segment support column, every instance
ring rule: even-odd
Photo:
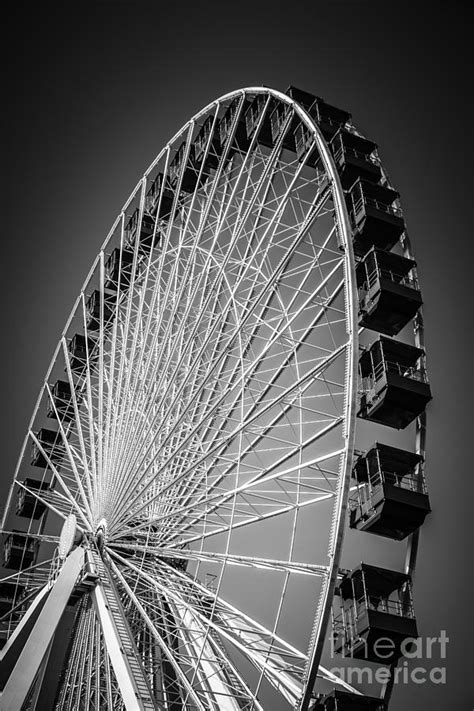
[[[1,696],[1,705],[2,711],[20,711],[26,700],[58,626],[83,565],[84,559],[84,548],[78,547],[67,558],[58,576],[30,634],[28,640],[19,657]]]

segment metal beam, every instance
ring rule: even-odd
[[[83,565],[84,559],[84,551],[83,547],[77,547],[67,558],[58,576],[30,634],[28,640],[19,657],[2,694],[1,705],[2,711],[19,711],[25,702],[58,626]]]
[[[15,629],[8,639],[4,647],[0,652],[0,689],[3,689],[14,667],[30,633],[41,611],[51,587],[47,584],[38,593]]]

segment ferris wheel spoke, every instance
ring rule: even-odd
[[[76,634],[73,643],[70,655],[70,662],[63,674],[63,677],[58,700],[58,705],[68,711],[72,708],[79,684],[76,680],[81,663],[81,652],[85,654],[85,648],[84,641],[88,639],[86,631],[89,621],[88,617],[81,611],[79,618],[76,622],[75,629]]]
[[[87,699],[88,709],[98,708],[101,701],[99,678],[105,674],[107,665],[104,656],[104,651],[98,631],[98,626],[94,611],[89,601],[84,601],[80,606],[76,616],[74,640],[70,654],[70,662],[63,677],[60,689],[57,707],[69,711],[73,711],[84,708],[84,699]],[[115,707],[107,698],[106,705],[99,706],[110,711],[115,708],[121,708],[118,703]]]
[[[112,322],[112,333],[110,339],[110,351],[109,366],[104,368],[104,373],[107,373],[108,386],[106,412],[107,410],[105,429],[105,446],[107,453],[107,464],[110,469],[110,458],[114,449],[114,436],[117,419],[115,389],[115,372],[118,359],[117,356],[117,348],[119,344],[118,336],[121,299],[121,271],[119,268],[119,277],[114,302],[114,312]],[[123,210],[118,220],[120,223],[120,265],[123,258],[125,217]],[[105,274],[101,272],[101,281],[100,285],[101,295],[101,302],[105,297],[105,286],[104,282]],[[101,260],[103,260],[104,249],[101,249]],[[101,304],[101,311],[103,314],[103,304]],[[102,320],[101,325],[102,330],[104,326]]]
[[[63,490],[65,498],[71,506],[77,513],[85,526],[86,530],[91,530],[90,522],[77,502],[71,492],[70,488],[68,487],[58,469],[48,453],[44,448],[40,441],[35,434],[35,433],[30,430],[29,435],[48,464],[53,473],[54,477],[58,482]]]
[[[159,291],[154,289],[152,302],[143,336],[143,340],[147,342],[152,321],[153,307],[153,301],[157,298]],[[150,251],[148,266],[145,273],[144,283],[140,285],[140,310],[144,303],[144,296],[150,272],[150,267],[152,252]],[[182,232],[185,232],[189,224],[192,208],[196,198],[196,193],[194,193],[192,199],[188,216]],[[137,365],[135,373],[140,372],[140,367],[143,361],[145,350],[142,349],[139,354]],[[192,126],[191,124],[187,141],[186,150],[189,152],[191,134],[192,134]],[[144,212],[144,204],[142,203],[140,207],[140,213],[138,221],[141,224]],[[147,366],[145,369],[145,378],[148,374],[148,367],[151,359],[147,358]],[[198,184],[199,184],[204,165],[203,161],[198,178]],[[139,327],[141,326],[140,312],[136,321]],[[206,152],[206,156],[209,149],[211,136],[210,134]],[[156,220],[154,230],[154,235],[156,235],[158,220]],[[217,119],[217,111],[214,116],[214,125]],[[138,239],[136,242],[135,249],[138,249]],[[150,353],[153,353],[153,348],[150,348]],[[167,173],[167,165],[164,172]],[[162,190],[165,183],[164,180]]]
[[[226,491],[223,496],[220,492],[211,494],[212,490],[216,488],[222,479],[229,476],[232,469],[236,464],[232,463],[225,468],[224,473],[219,475],[217,482],[206,482],[204,494],[198,497],[195,503],[183,507],[181,496],[179,499],[179,507],[174,510],[176,515],[187,518],[191,525],[195,522],[191,517],[196,506],[206,505],[206,510],[211,512],[218,506],[227,502],[240,491],[245,491],[246,488],[251,486],[260,479],[265,476],[269,477],[274,469],[268,467],[268,466],[254,474],[241,489]],[[334,428],[341,424],[342,420],[339,418],[330,422],[321,430],[317,430],[309,439],[307,443],[310,444],[319,438],[329,434]],[[169,516],[163,515],[153,518],[152,521],[155,525],[159,523],[163,525],[170,516],[173,516],[173,511]],[[292,456],[293,452],[288,452],[276,462],[274,466],[277,467],[282,465]],[[242,454],[243,456],[254,447],[257,440],[256,438]],[[320,466],[319,462],[310,462],[310,466]],[[292,471],[285,471],[280,476],[287,476]],[[142,527],[139,526],[134,529],[138,530]],[[326,457],[323,457],[321,461],[325,461]],[[275,417],[280,418],[280,413]],[[273,427],[276,422],[271,422]],[[263,433],[258,433],[259,438]],[[297,465],[296,471],[300,468]]]
[[[182,496],[179,495],[180,507],[176,512],[186,514],[192,513],[192,508],[201,503],[209,504],[213,501],[209,499],[210,492],[218,487],[218,485],[226,475],[228,476],[233,467],[237,465],[237,461],[223,457],[222,462],[225,466],[225,473],[219,475],[211,481],[206,481],[205,493],[199,496],[196,502],[186,508],[182,509]],[[272,469],[282,464],[289,459],[300,449],[302,445],[298,445],[292,449],[287,447],[288,451],[281,460],[280,460],[270,469],[267,467],[262,474],[258,468],[252,467],[250,471],[255,470],[257,478],[264,475],[267,476],[271,473]],[[339,419],[333,420],[329,418],[331,423],[323,430],[317,430],[313,436],[309,439],[303,447],[310,444],[324,434],[328,432],[335,426],[339,425]],[[262,437],[262,431],[257,431],[250,445],[243,453],[244,456],[246,452],[251,451],[252,446]],[[194,486],[198,488],[198,481],[195,475],[193,478]],[[216,460],[217,472],[221,468]],[[274,421],[273,425],[275,428],[276,424]]]
[[[242,635],[242,617],[240,617],[237,634],[230,624],[224,625],[215,611],[215,604],[210,618],[209,598],[212,594],[203,587],[199,595],[194,588],[197,581],[191,580],[191,585],[182,589],[178,586],[171,590],[166,583],[161,583],[159,578],[154,578],[113,552],[114,557],[152,584],[169,602],[174,611],[178,626],[187,633],[194,631],[196,639],[200,639],[201,652],[199,657],[202,663],[202,654],[205,644],[201,638],[206,639],[210,634],[209,630],[228,641],[255,666],[264,673],[279,691],[288,698],[290,688],[300,690],[300,686],[291,675],[289,669],[294,675],[297,669],[300,674],[302,669],[290,664],[275,651],[275,643],[277,638],[273,635],[273,643],[268,645],[263,642],[263,637],[268,637],[269,633],[262,627],[257,625],[253,627],[247,623],[247,635]],[[232,616],[234,620],[239,611],[234,611]],[[202,591],[206,593],[207,601],[203,599]],[[283,643],[288,656],[288,646]],[[298,658],[304,657],[301,653],[297,653]],[[250,637],[253,643],[249,647]],[[280,666],[275,663],[277,659]],[[279,680],[276,684],[276,676]],[[249,617],[244,618],[250,621]]]
[[[268,413],[274,406],[284,401],[291,396],[295,396],[295,392],[309,381],[315,378],[339,356],[346,351],[348,344],[344,343],[335,351],[329,356],[318,360],[316,365],[311,368],[296,381],[287,386],[278,397],[268,403],[257,413],[251,416],[246,423],[235,428],[224,440],[230,441],[250,424],[255,421],[264,414]],[[194,467],[201,461],[206,459],[221,447],[223,443],[219,443],[196,462]],[[129,514],[123,521],[124,524],[140,513],[147,504],[143,504],[134,510],[134,514]],[[169,484],[163,487],[155,494],[155,498],[164,493],[172,486]],[[127,503],[130,509],[141,497],[137,496]],[[186,477],[187,473],[186,471],[178,476],[173,483],[174,484]],[[145,485],[141,493],[142,495],[150,488],[151,483]],[[187,442],[190,438],[189,434],[185,439]]]
[[[273,630],[269,629],[215,592],[207,588],[198,580],[178,570],[176,574],[176,586],[189,603],[200,609],[204,601],[205,614],[228,620],[234,620],[234,635],[238,636],[243,629],[254,638],[251,647],[259,649],[267,654],[275,654],[279,657],[286,659],[287,669],[297,670],[296,673],[300,673],[299,669],[300,663],[306,660],[306,655],[281,637]]]
[[[109,377],[113,394],[113,398],[117,402],[121,402],[125,373],[126,360],[125,353],[125,339],[124,334],[128,332],[132,307],[132,299],[124,299],[125,307],[125,314],[119,319],[120,313],[118,309],[119,305],[119,295],[123,284],[121,283],[122,275],[122,262],[124,258],[125,242],[125,214],[123,211],[121,217],[120,242],[119,263],[116,308],[114,323],[113,348],[114,357],[110,363],[110,373]],[[113,449],[117,433],[117,428],[124,413],[119,410],[113,420],[110,435]],[[134,250],[130,276],[129,275],[128,279],[132,285],[137,275],[137,254]],[[143,179],[140,183],[141,194],[143,192]],[[118,354],[115,344],[119,345]],[[122,337],[118,338],[119,330]],[[115,379],[115,373],[118,373]]]
[[[249,446],[247,450],[244,450],[243,455],[253,447],[257,443],[260,437],[254,440]],[[228,475],[230,470],[228,468],[227,471],[217,479],[215,484],[216,486],[223,476]],[[268,431],[270,428],[265,429],[260,433],[262,438],[265,433],[268,437]],[[276,378],[275,374],[268,385],[269,388]],[[289,359],[294,353],[290,353],[285,362],[289,361]],[[257,408],[257,403],[253,404],[253,408]],[[217,429],[216,431],[216,437],[217,435]],[[207,490],[206,493],[207,495]]]
[[[54,490],[47,495],[43,495],[35,489],[28,487],[24,482],[17,480],[16,484],[22,489],[52,512],[60,519],[66,519],[66,514],[57,506],[55,504],[55,499],[58,493]],[[50,538],[46,535],[42,535],[40,539],[47,542]],[[59,507],[64,501],[70,502],[62,496],[59,503]],[[56,541],[58,537],[54,537]]]
[[[247,515],[240,520],[229,523],[227,520],[222,524],[214,523],[215,527],[210,530],[204,530],[193,535],[192,532],[185,538],[180,528],[177,532],[172,530],[169,535],[170,540],[178,538],[178,545],[202,542],[217,535],[226,534],[230,532],[239,530],[247,526],[251,526],[274,518],[286,516],[297,510],[326,501],[331,501],[335,496],[334,492],[326,494],[321,494],[312,498],[308,499],[302,503],[291,503],[279,508],[275,508],[265,513],[260,513],[251,515]],[[203,529],[208,521],[203,516]]]
[[[133,455],[133,448],[131,452],[128,456],[124,461],[124,465],[125,467],[127,461],[130,461]],[[154,400],[153,396],[154,392],[153,390],[150,394],[146,394],[149,400]],[[188,355],[187,356],[188,360],[191,358],[192,354],[192,350],[188,348],[187,351]],[[142,403],[139,402],[136,408],[137,412],[140,411],[141,406],[142,408]],[[144,422],[145,420],[145,415],[141,418]],[[195,373],[195,378],[199,376]],[[174,391],[173,394],[173,398],[175,394],[175,392]],[[187,366],[188,370],[189,366]],[[179,409],[178,407],[178,411],[179,413]],[[133,471],[132,474],[133,476]]]
[[[242,459],[257,446],[260,441],[265,437],[270,441],[274,439],[276,443],[284,444],[284,441],[278,433],[279,422],[284,418],[288,408],[288,403],[283,403],[281,408],[269,423],[262,427],[257,426],[245,428],[250,442],[241,453],[240,459]],[[301,450],[315,440],[326,434],[335,426],[339,423],[339,418],[334,418],[326,415],[319,421],[322,423],[329,421],[328,429],[316,430],[312,436],[303,443],[298,443],[297,448]],[[229,476],[233,469],[237,466],[237,462],[231,460],[223,473],[218,476],[211,485],[207,487],[204,496],[207,497],[210,491],[214,488],[219,485],[223,478]],[[220,452],[216,457],[215,464],[219,463],[220,458],[225,465],[226,459],[224,452]],[[251,408],[249,414],[253,414],[259,402],[255,402]],[[313,414],[320,418],[322,413],[318,412],[313,409]],[[291,457],[292,453],[288,452],[284,457],[283,461]],[[307,390],[308,386],[302,387],[302,394]],[[293,402],[293,407],[297,407]],[[270,431],[274,433],[272,437]],[[289,446],[290,442],[285,443]]]
[[[128,297],[125,301],[125,313],[123,321],[120,325],[120,345],[118,357],[118,365],[117,378],[111,380],[111,387],[113,390],[113,397],[117,405],[117,412],[113,422],[111,440],[112,438],[111,447],[112,451],[116,448],[116,457],[119,457],[120,449],[121,444],[119,434],[123,429],[127,417],[128,407],[130,403],[130,392],[126,382],[130,376],[130,355],[127,351],[132,312],[132,299]],[[134,250],[131,280],[132,285],[135,273],[137,269],[137,254]]]
[[[28,582],[29,592],[25,595],[5,613],[0,616],[0,622],[4,631],[8,633],[8,639],[0,651],[0,663],[7,662],[16,643],[28,623],[50,590],[52,583],[46,580],[47,566],[52,564],[53,558],[44,560],[39,566],[31,566],[18,574],[2,578],[1,583],[14,582],[17,592],[23,583]],[[17,617],[23,612],[21,619]],[[25,606],[29,607],[25,613]]]
[[[91,374],[92,369],[90,364],[88,339],[86,339],[86,365],[83,376],[81,386],[81,392],[85,392],[85,396],[83,411],[83,416],[86,421],[84,429],[89,439],[89,447],[90,457],[84,460],[84,467],[87,467],[86,461],[90,460],[90,469],[85,469],[87,475],[92,475],[92,495],[91,502],[97,499],[100,484],[99,477],[97,455],[98,443],[99,435],[96,418],[94,418],[94,395]],[[73,397],[75,397],[75,385],[73,381],[71,365],[68,356],[66,359],[66,367]],[[65,341],[63,341],[63,350],[66,346]],[[77,406],[77,399],[75,399],[75,409]],[[81,420],[79,416],[79,429]]]
[[[102,250],[100,254],[99,267],[100,299],[99,332],[98,345],[98,353],[96,355],[98,374],[98,402],[97,423],[98,433],[97,464],[100,478],[104,477],[104,450],[105,446],[104,437],[105,433],[104,420],[104,386],[105,382],[104,371],[104,326],[103,322],[104,310],[104,279],[105,275],[104,262],[104,254]],[[88,343],[89,343],[87,322],[85,316],[86,316],[84,308],[84,329],[86,337],[86,342],[87,354],[89,357]],[[91,364],[89,363],[89,372],[91,369]]]
[[[174,603],[176,618],[183,619],[186,628],[195,626],[197,617],[205,617],[202,624],[207,625],[207,637],[211,639],[220,639],[222,643],[228,644],[248,660],[257,670],[278,692],[284,698],[293,705],[301,693],[301,683],[298,679],[301,674],[301,667],[290,662],[287,651],[286,658],[277,652],[276,636],[272,636],[270,644],[268,641],[269,635],[268,631],[258,630],[252,625],[252,621],[244,622],[241,615],[237,614],[230,615],[216,611],[216,604],[202,613],[200,601],[187,593],[185,603]],[[217,607],[222,602],[216,597]]]
[[[76,459],[69,442],[68,436],[64,429],[63,424],[59,415],[54,398],[48,383],[46,383],[46,388],[55,416],[57,420],[62,442],[62,446],[66,452],[69,464],[72,471],[74,482],[77,488],[78,493],[87,515],[91,518],[92,514],[84,487],[76,463]],[[64,466],[64,462],[62,462],[62,466]]]
[[[176,260],[172,273],[167,285],[164,299],[166,304],[169,298],[170,289],[173,282],[173,277],[177,268],[178,260]],[[206,219],[211,205],[211,199],[209,199],[201,222],[201,226],[198,232],[198,238],[199,238],[204,228]],[[188,264],[192,264],[193,260],[192,258],[200,239],[195,239],[191,254],[191,258]],[[239,183],[240,178],[244,171],[244,163],[237,179],[234,189],[235,192]],[[170,218],[167,237],[169,236],[171,230],[172,220]],[[217,186],[217,179],[214,183],[214,187],[210,197],[213,196]],[[165,334],[164,343],[169,339],[169,333]],[[186,279],[182,279],[182,287],[184,290]],[[216,229],[215,232],[216,238],[219,233],[219,229]],[[209,250],[208,260],[210,260],[212,252]],[[232,200],[229,200],[227,208],[231,204]],[[222,162],[221,165],[220,170],[222,170],[224,165]],[[174,302],[179,304],[179,298]],[[225,212],[222,218],[222,222],[225,217]],[[180,191],[176,191],[176,195],[178,195]],[[175,211],[175,203],[173,208]]]
[[[274,651],[273,647],[259,639],[256,644],[256,635],[252,628],[242,628],[241,620],[237,621],[229,616],[216,615],[219,631],[228,641],[239,639],[238,647],[241,653],[246,649],[246,656],[260,673],[259,685],[264,677],[293,707],[301,695],[302,685],[299,679],[300,669],[294,665],[289,665],[285,659]]]
[[[297,665],[307,660],[307,656],[287,641],[268,629],[262,624],[202,584],[198,579],[176,569],[162,560],[158,566],[155,560],[149,561],[145,558],[139,567],[128,558],[122,556],[112,549],[108,549],[111,557],[122,565],[122,573],[127,570],[132,571],[133,575],[147,583],[153,589],[158,589],[162,592],[168,590],[169,594],[176,602],[186,604],[194,609],[196,615],[208,618],[212,611],[220,610],[223,615],[229,615],[235,619],[240,620],[244,628],[253,629],[256,636],[274,648],[277,653],[288,658],[292,664]],[[167,581],[172,580],[174,586],[172,591]]]
[[[145,273],[138,292],[138,307],[134,311],[132,298],[128,298],[127,311],[127,318],[124,330],[123,340],[125,345],[131,340],[129,356],[127,357],[128,363],[123,391],[127,393],[134,391],[143,356],[143,349],[140,349],[137,354],[137,347],[142,337],[141,333],[145,303],[145,296],[150,270],[145,268]],[[147,182],[146,175],[142,181],[141,185],[138,224],[137,229],[140,229],[143,220]],[[130,426],[130,414],[134,410],[128,407],[125,412],[125,418],[123,428],[125,431],[134,429]],[[134,260],[138,261],[139,239],[135,239]],[[116,396],[119,401],[121,400],[121,391],[118,387]],[[136,361],[136,368],[131,368],[130,363]],[[156,234],[157,225],[155,223],[154,234]],[[122,354],[125,355],[125,349],[122,349]],[[119,452],[115,455],[118,459]],[[133,323],[131,317],[133,313]],[[150,316],[152,312],[150,309]]]
[[[293,475],[298,475],[301,469],[308,468],[316,470],[311,474],[309,483],[303,482],[296,486],[294,480],[290,480],[290,484],[284,489],[287,494],[291,486],[306,489],[308,493],[318,491],[317,496],[303,501],[298,497],[295,505],[300,507],[319,501],[327,500],[334,495],[335,484],[331,485],[328,476],[336,477],[335,471],[325,473],[321,468],[321,464],[331,459],[338,458],[342,451],[336,451],[320,457],[305,461],[299,461],[291,467],[281,470],[277,469],[286,462],[290,455],[286,455],[275,462],[274,467],[264,469],[255,474],[246,482],[232,489],[210,493],[211,487],[208,487],[205,498],[199,498],[196,502],[185,507],[180,506],[170,512],[150,520],[148,523],[135,526],[131,528],[136,532],[150,525],[165,527],[169,526],[169,519],[179,518],[178,528],[175,533],[174,527],[167,531],[167,539],[171,540],[182,535],[186,529],[194,530],[201,520],[207,521],[209,516],[215,511],[224,506],[238,495],[248,495],[254,488],[257,496],[261,496],[259,489],[277,479],[284,481]],[[260,518],[267,518],[289,512],[294,508],[292,503],[258,516],[254,514],[250,516],[248,523],[256,522]],[[328,434],[339,422],[335,421],[326,427],[324,433]],[[327,486],[315,485],[318,474],[321,481],[325,481]],[[111,541],[119,538],[122,533],[118,532],[111,536]],[[126,527],[123,531],[129,533],[130,529]],[[312,439],[318,439],[316,434]]]
[[[281,212],[283,206],[279,206],[277,210],[276,210],[264,231],[263,236],[260,242],[267,236],[269,231],[272,226],[275,227],[277,217]],[[307,222],[311,222],[314,218],[320,208],[320,205],[326,201],[326,197],[330,193],[326,192],[323,195],[313,208],[312,212],[315,213],[307,217]],[[299,242],[300,235],[304,230],[305,225],[299,227],[296,238],[293,243]],[[287,200],[292,186],[291,184],[282,199],[282,205]],[[280,264],[279,270],[281,269],[284,263],[290,258],[287,254]],[[270,288],[272,281],[267,285],[266,289]],[[291,254],[291,249],[289,249],[287,253]],[[181,387],[181,391],[184,385],[184,383]],[[294,177],[293,181],[297,179]],[[273,283],[275,278],[274,276]]]
[[[176,343],[181,343],[180,351],[183,355],[184,358],[190,358],[191,354],[189,347],[189,343],[183,343],[183,337],[184,331],[181,331],[179,338],[175,338],[174,341]],[[212,326],[212,320],[217,312],[218,306],[218,301],[216,300],[212,307],[212,310],[210,315],[208,329]],[[198,310],[203,311],[204,309],[203,300],[205,295],[205,291],[203,288],[201,291],[200,303],[196,306]],[[156,370],[156,365],[152,375],[151,381],[152,383]],[[222,284],[225,282],[222,279],[218,288],[222,289]],[[227,309],[226,314],[231,309],[231,304],[229,304],[229,308]],[[158,333],[158,329],[156,329],[155,337]],[[188,301],[190,300],[188,295]],[[143,392],[143,388],[142,390],[139,392]],[[223,320],[225,321],[225,316]]]
[[[139,412],[141,407],[142,407],[142,403],[140,402],[139,401],[136,408],[133,408],[138,412]],[[153,401],[153,392],[150,394],[144,394],[148,397],[149,401]],[[155,381],[154,380],[154,377],[152,375],[151,382]],[[144,416],[142,418],[145,422],[145,416]]]
[[[201,395],[202,391],[201,393],[197,393],[197,397],[195,399],[194,409],[193,414],[194,415],[197,416],[199,405],[200,407],[200,398],[202,399]],[[196,385],[197,380],[199,376],[199,369],[194,369],[194,378],[190,388],[194,389]],[[180,412],[181,408],[177,408],[177,414],[181,413]],[[188,348],[189,356],[191,358],[191,352]],[[132,478],[133,472],[131,472],[130,479]],[[190,419],[194,419],[193,415]],[[174,396],[176,391],[175,390],[173,394]]]
[[[282,669],[289,669],[299,679],[302,675],[301,669],[293,661],[288,664],[288,660],[292,658],[306,660],[306,656],[292,648],[287,649],[287,643],[277,637],[275,633],[264,629],[262,625],[253,620],[220,598],[218,598],[218,606],[224,608],[217,615],[220,623],[234,634],[238,635],[249,647],[254,647],[257,639],[260,654],[268,658],[271,647],[269,641],[279,640],[280,650],[276,657],[282,667],[278,671],[279,678]],[[344,680],[320,665],[318,672],[318,676],[335,684],[352,693],[360,693]],[[294,696],[289,698],[293,703],[300,698],[302,685],[289,676],[289,686]],[[209,590],[199,585],[202,593],[209,595]],[[196,585],[196,580],[188,579],[192,585]],[[213,615],[217,612],[214,606]]]
[[[258,396],[250,409],[250,413],[258,407],[259,402],[262,398],[270,389],[273,384],[295,356],[298,349],[303,343],[305,341],[293,341],[294,348],[290,351],[289,351],[281,365],[279,370],[272,370],[273,374],[269,382],[265,382],[264,385],[263,391],[259,392]],[[256,363],[260,373],[264,375],[265,371]],[[232,383],[233,376],[236,370],[234,370],[229,379]],[[219,378],[216,378],[216,385],[219,381]],[[237,396],[234,403],[238,403]],[[243,352],[242,357],[246,354]],[[258,323],[255,327],[258,328]],[[257,381],[256,377],[254,381]],[[218,431],[217,429],[215,437]]]
[[[140,600],[136,593],[117,566],[112,562],[112,570],[129,596],[132,603],[138,612],[169,663],[172,667],[179,683],[178,691],[184,690],[186,696],[190,698],[195,706],[200,711],[206,711],[205,699],[203,698],[202,693],[198,693],[190,683],[188,677],[192,672],[194,659],[189,659],[184,655],[178,655],[175,649],[167,643],[166,638],[170,638],[170,632],[166,624],[166,619],[161,613],[158,618],[160,621],[158,625],[149,614],[153,614],[153,608],[148,604],[148,612],[145,606]],[[159,601],[155,601],[155,605],[159,608]],[[176,628],[171,633],[176,636]],[[134,588],[137,586],[133,582]]]
[[[191,683],[195,684],[196,680],[205,677],[209,690],[209,695],[214,701],[216,708],[232,711],[239,709],[258,709],[264,711],[256,696],[248,687],[230,660],[225,649],[221,648],[216,637],[203,622],[196,617],[190,610],[177,603],[169,600],[168,605],[172,611],[174,624],[187,641],[187,647],[194,660],[194,670]]]
[[[239,380],[233,384],[234,389],[236,389],[237,385],[243,381],[252,371],[256,366],[255,364],[251,364],[246,370],[246,373],[239,376]],[[226,392],[212,407],[211,413],[217,409],[223,400],[226,394]],[[184,446],[185,443],[189,441],[190,437],[194,434],[196,430],[196,425],[183,441],[181,446]],[[264,351],[268,352],[270,348],[274,343],[277,339],[274,337],[269,344],[268,343]],[[143,481],[150,468],[150,465],[148,465],[141,476],[142,481]],[[332,356],[328,356],[328,361],[323,360],[322,362],[324,367],[325,362],[330,364]],[[318,320],[321,315],[323,314],[324,310],[321,310],[317,316]],[[336,355],[338,354],[338,351],[335,351]],[[148,450],[149,451],[151,445],[149,445]],[[156,437],[152,438],[155,439]]]
[[[175,548],[147,546],[136,544],[125,544],[115,543],[113,548],[132,550],[160,559],[164,557],[171,560],[178,560],[205,561],[220,565],[225,564],[258,569],[266,569],[281,572],[281,571],[311,576],[325,577],[328,573],[327,566],[299,562],[291,560],[279,560],[225,553],[197,551],[190,549],[180,549],[178,553]]]
[[[94,698],[92,695],[93,673],[94,669],[100,668],[100,664],[99,651],[96,647],[96,627],[95,620],[93,620],[89,630],[88,639],[84,645],[85,653],[85,662],[82,669],[83,674],[84,694],[85,698],[89,699],[89,703],[92,707]]]
[[[71,394],[71,400],[74,412],[74,421],[76,425],[75,433],[79,441],[79,445],[81,454],[81,464],[84,469],[84,478],[89,498],[89,502],[93,500],[93,480],[87,464],[86,446],[80,413],[79,412],[79,405],[68,352],[66,338],[62,337],[61,342],[68,381]],[[48,387],[50,399],[57,413],[56,407],[53,401]],[[58,419],[62,429],[62,425],[59,418]]]

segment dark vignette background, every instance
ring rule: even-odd
[[[206,2],[182,4],[108,1],[14,6],[9,12],[2,39],[4,57],[2,261],[1,438],[3,450],[0,491],[4,499],[39,387],[61,329],[93,259],[123,202],[161,147],[194,112],[219,95],[241,86],[263,84],[284,90],[290,82],[353,112],[357,125],[379,144],[384,163],[401,194],[418,261],[425,303],[426,339],[434,400],[429,409],[427,476],[433,511],[423,529],[415,590],[420,633],[434,637],[444,628],[450,638],[447,660],[431,660],[447,666],[447,686],[413,685],[397,686],[390,711],[426,709],[472,709],[474,702],[472,675],[472,476],[472,231],[472,23],[465,3],[389,3],[369,1]]]

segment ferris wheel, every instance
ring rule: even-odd
[[[3,567],[0,583],[1,709],[217,711],[386,709],[403,644],[417,634],[411,592],[419,529],[430,509],[424,481],[425,408],[431,396],[426,376],[420,290],[399,199],[380,162],[376,145],[356,129],[349,113],[292,86],[284,93],[259,86],[228,93],[197,113],[166,145],[130,195],[93,264],[55,350],[30,423],[3,516]],[[329,642],[342,656],[377,663],[377,640],[382,634],[393,642],[391,654],[383,657],[391,675],[378,698],[335,674],[324,662]],[[397,571],[371,560],[344,568],[343,552],[358,544],[362,556],[374,538],[406,552],[406,563]]]

